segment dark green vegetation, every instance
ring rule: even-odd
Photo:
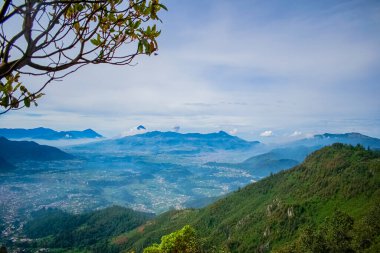
[[[296,240],[280,248],[277,252],[279,253],[292,252],[296,253],[311,252],[315,253],[334,252],[379,252],[380,248],[380,242],[379,238],[380,230],[380,208],[376,205],[365,217],[361,219],[355,225],[355,220],[350,216],[340,211],[336,211],[330,216],[325,219],[322,224],[316,228],[311,226],[304,228]]]
[[[144,249],[144,253],[172,253],[176,252],[187,253],[194,253],[199,252],[199,249],[195,231],[191,226],[187,225],[180,230],[164,236],[161,239],[161,244],[155,244]]]
[[[82,131],[56,131],[52,129],[48,128],[38,127],[40,128],[26,129],[18,128],[12,129],[4,128],[0,128],[0,136],[10,139],[26,139],[24,138],[37,139],[54,140],[63,139],[70,139],[93,138],[99,138],[104,137],[91,129],[87,129]]]
[[[378,153],[366,150],[360,146],[354,147],[341,144],[335,144],[315,152],[306,159],[304,163],[290,170],[278,173],[246,187],[230,195],[203,209],[175,211],[168,212],[147,223],[144,227],[119,236],[114,241],[126,241],[118,246],[122,248],[134,249],[141,253],[143,248],[159,242],[161,237],[181,228],[188,223],[195,228],[200,239],[202,250],[220,249],[230,252],[267,252],[271,251],[290,252],[313,252],[312,246],[308,242],[323,249],[319,252],[339,252],[360,251],[376,252],[380,243],[379,217],[380,191],[380,157]],[[331,247],[336,240],[343,244],[338,249]]]
[[[50,248],[65,249],[75,248],[80,249],[85,248],[93,251],[102,252],[117,252],[117,248],[107,243],[107,238],[129,231],[141,225],[154,215],[151,214],[133,211],[133,210],[117,206],[113,206],[105,209],[88,213],[77,215],[69,214],[56,209],[43,209],[37,212],[33,213],[33,220],[27,223],[24,229],[25,233],[29,238],[40,238],[27,247],[36,248],[46,247]]]

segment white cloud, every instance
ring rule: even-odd
[[[273,136],[273,131],[269,130],[267,130],[263,132],[259,135],[262,137],[269,137]]]
[[[126,130],[119,134],[117,137],[123,137],[130,136],[138,134],[142,134],[147,132],[147,129],[144,127],[140,127],[143,125],[140,125],[135,127],[128,129],[130,130]]]
[[[235,128],[229,131],[230,136],[231,135],[236,135],[238,133],[238,129],[236,128]]]
[[[295,131],[289,136],[292,137],[297,137],[302,135],[304,134],[300,131]]]
[[[305,138],[308,138],[309,139],[314,137],[314,134],[310,133],[306,133],[308,134],[305,134]]]

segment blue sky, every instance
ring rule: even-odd
[[[311,1],[197,0],[165,0],[169,12],[163,14],[162,34],[159,40],[159,56],[138,58],[136,67],[89,66],[48,87],[37,108],[11,112],[0,118],[0,127],[22,127],[27,128],[43,126],[60,130],[92,128],[108,136],[115,136],[141,124],[149,130],[169,130],[178,125],[181,132],[211,132],[224,130],[248,139],[266,140],[299,138],[317,133],[330,132],[359,132],[380,138],[380,1]]]

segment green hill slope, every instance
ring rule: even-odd
[[[105,252],[118,252],[117,248],[113,247],[108,244],[108,238],[133,229],[145,223],[148,219],[154,216],[151,214],[134,211],[127,208],[115,206],[104,209],[77,215],[66,213],[58,209],[43,209],[33,213],[33,219],[26,224],[24,228],[24,232],[28,238],[35,239],[28,245],[21,246],[29,249],[48,248],[53,248],[60,252],[67,252],[68,250],[75,249],[78,251]]]
[[[365,226],[359,224],[364,224],[366,220],[375,220],[369,226],[366,222],[368,238],[361,238],[370,242],[364,248],[375,250],[380,244],[379,231],[379,219],[373,217],[379,214],[380,194],[380,157],[378,153],[368,151],[361,147],[356,147],[340,144],[335,144],[313,153],[300,165],[290,170],[278,173],[233,193],[206,208],[167,212],[137,229],[114,238],[112,243],[120,248],[129,250],[133,249],[140,253],[144,248],[154,243],[159,243],[161,236],[165,235],[182,228],[185,224],[190,224],[196,229],[200,242],[201,249],[208,252],[223,250],[227,252],[268,252],[276,250],[290,252],[292,248],[300,239],[308,229],[325,231],[321,228],[327,225],[338,213],[343,212],[353,219],[353,229],[348,232],[354,234]]]
[[[31,243],[14,246],[32,249],[49,248],[54,252],[66,252],[70,250],[77,252],[140,252],[154,243],[160,243],[161,237],[181,229],[188,224],[195,229],[197,237],[197,246],[201,252],[380,252],[380,152],[369,151],[360,146],[355,147],[341,144],[335,144],[312,153],[303,163],[287,171],[283,171],[247,186],[240,190],[229,195],[202,209],[190,209],[167,212],[153,219],[148,215],[117,207],[80,215],[71,215],[55,211],[36,215],[34,220],[26,224],[24,231],[28,237],[34,239]]]

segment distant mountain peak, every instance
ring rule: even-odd
[[[87,129],[86,129],[82,132],[91,133],[96,133],[93,129],[89,128]]]
[[[315,135],[311,138],[309,138],[298,140],[290,144],[291,145],[313,147],[320,147],[330,145],[334,143],[341,143],[354,145],[354,146],[359,144],[367,148],[380,149],[380,139],[372,137],[355,132],[351,132],[349,133],[341,133],[337,134],[327,133]]]
[[[137,130],[146,130],[146,129],[143,125],[139,125],[137,128]]]
[[[218,132],[219,135],[224,136],[232,136],[226,132],[222,130]]]
[[[27,129],[18,128],[12,129],[4,128],[0,128],[0,135],[9,139],[42,139],[49,140],[70,139],[96,138],[104,137],[90,128],[82,131],[56,131],[50,128],[38,127],[39,128]]]
[[[337,134],[327,133],[316,135],[313,136],[316,138],[322,139],[325,138],[371,138],[368,136],[364,135],[360,133],[354,132],[349,133]]]
[[[211,133],[181,133],[170,131],[151,131],[139,134],[131,135],[109,141],[99,142],[95,145],[110,145],[108,146],[116,145],[119,149],[121,146],[123,150],[131,149],[135,150],[141,150],[145,151],[149,150],[154,153],[158,152],[162,153],[169,152],[173,153],[190,152],[194,153],[205,152],[212,152],[218,150],[251,149],[260,142],[247,141],[238,137],[229,135],[229,134],[223,131]]]
[[[239,137],[233,136],[224,131],[222,131],[211,133],[205,133],[207,134],[199,133],[181,133],[170,131],[151,131],[149,132],[143,133],[138,135],[138,136],[145,137],[154,137],[158,136],[163,137],[173,137],[184,138],[188,137],[199,138],[223,138],[221,137],[228,138],[232,138],[234,139]]]

